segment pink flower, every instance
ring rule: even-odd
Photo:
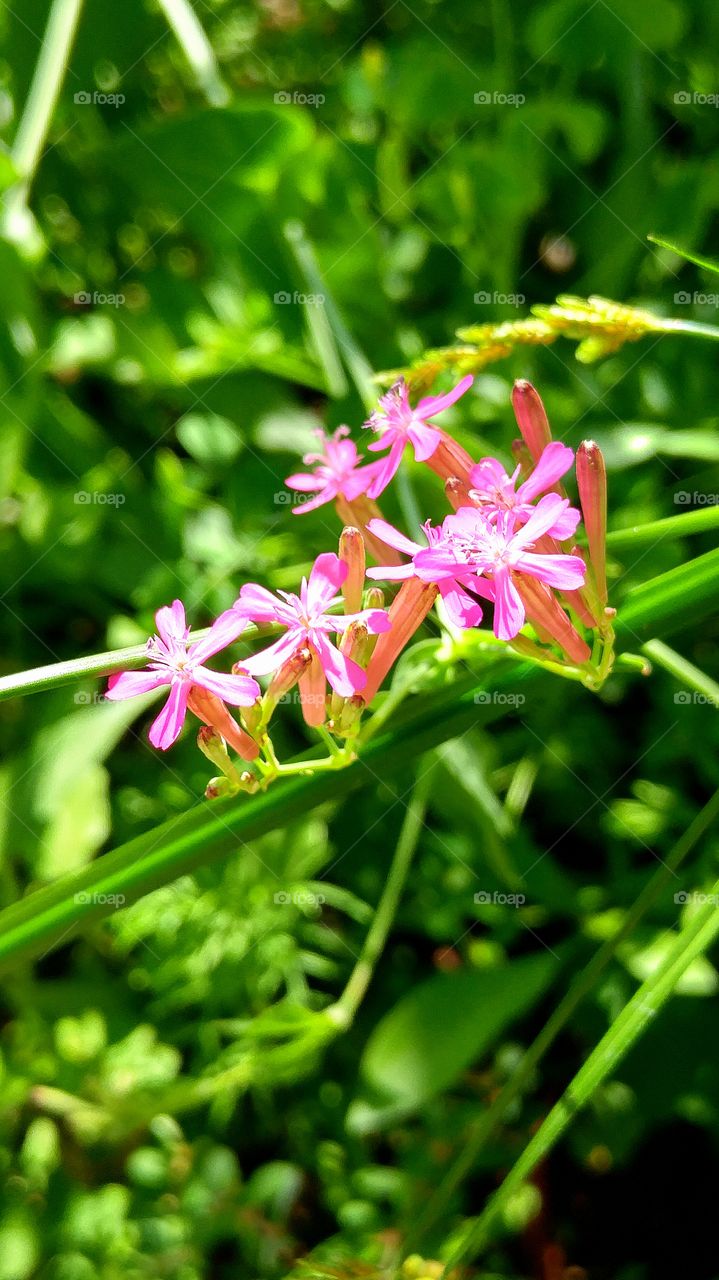
[[[545,446],[530,476],[516,488],[520,470],[519,465],[511,475],[507,474],[499,461],[491,457],[484,458],[474,466],[470,474],[471,489],[470,496],[491,519],[503,512],[513,512],[519,524],[525,524],[534,510],[533,500],[550,489],[571,467],[574,457],[573,451],[559,442],[552,442]],[[572,537],[580,518],[580,511],[569,506],[567,501],[556,522],[546,533],[560,541]]]
[[[153,746],[165,751],[176,741],[182,728],[193,689],[199,688],[234,706],[250,706],[259,696],[261,691],[256,681],[248,676],[217,673],[205,667],[204,661],[220,651],[237,638],[245,625],[231,609],[217,619],[204,639],[190,645],[184,605],[176,599],[171,606],[160,608],[156,614],[157,635],[148,640],[147,647],[149,661],[147,670],[123,672],[110,677],[106,697],[111,700],[121,700],[148,692],[169,684],[169,695],[163,708],[149,730],[149,739]]]
[[[482,608],[468,591],[478,594],[487,599],[494,600],[492,585],[464,569],[454,577],[443,577],[438,586],[450,620],[454,625],[464,629],[478,626],[482,618]],[[384,520],[376,519],[370,522],[370,531],[383,542],[411,557],[411,562],[403,565],[378,567],[367,570],[367,578],[388,581],[401,581],[415,576],[414,557],[427,548],[411,540]],[[428,546],[435,547],[442,541],[444,531],[427,521],[422,527]]]
[[[330,437],[320,430],[316,432],[323,445],[323,451],[305,454],[302,462],[315,468],[313,472],[298,472],[287,477],[286,484],[296,490],[318,495],[309,501],[293,508],[293,515],[308,512],[341,496],[351,501],[365,492],[382,464],[377,462],[362,466],[361,457],[354,442],[346,438],[349,434],[348,426],[340,426]]]
[[[465,507],[447,517],[443,523],[441,541],[433,547],[420,551],[414,558],[415,573],[424,581],[440,583],[444,578],[457,579],[461,570],[490,576],[495,594],[494,633],[500,639],[513,639],[525,622],[525,609],[512,575],[525,574],[560,590],[580,588],[584,583],[585,565],[579,557],[560,554],[539,554],[530,549],[555,525],[567,502],[553,493],[542,498],[524,525],[517,529],[515,513],[499,512],[492,521],[478,508]]]
[[[380,408],[373,413],[364,425],[381,433],[381,438],[367,446],[372,453],[389,449],[389,454],[383,460],[367,491],[370,497],[376,498],[383,492],[399,468],[405,445],[409,442],[413,445],[416,461],[426,462],[437,450],[444,433],[429,424],[430,419],[457,401],[471,386],[474,377],[467,375],[446,395],[424,397],[413,409],[410,404],[408,390],[404,380],[400,379],[379,401]]]
[[[257,623],[275,623],[286,627],[286,633],[272,645],[243,662],[249,672],[259,675],[274,672],[300,648],[309,648],[333,690],[343,697],[349,697],[363,689],[366,682],[366,673],[360,666],[345,655],[329,640],[329,633],[342,633],[353,622],[363,622],[372,635],[388,631],[391,624],[384,609],[370,609],[348,614],[330,614],[326,611],[339,602],[338,593],[348,573],[348,565],[333,553],[324,553],[316,559],[308,580],[303,578],[299,595],[282,591],[276,596],[258,584],[245,584],[234,606],[236,613]]]

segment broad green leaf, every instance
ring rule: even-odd
[[[467,1067],[487,1053],[512,1023],[526,1013],[545,992],[559,969],[557,958],[542,951],[496,969],[438,974],[409,993],[376,1025],[367,1044],[359,1069],[370,1100],[363,1100],[350,1111],[348,1124],[364,1131],[375,1123],[382,1124],[383,1115],[407,1114],[450,1086]]]

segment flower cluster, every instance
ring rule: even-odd
[[[376,435],[367,448],[383,458],[365,462],[344,425],[303,460],[309,470],[288,476],[288,485],[313,497],[294,512],[300,515],[332,501],[344,525],[338,551],[320,554],[297,592],[272,592],[256,582],[243,585],[235,602],[204,634],[192,642],[181,601],[157,611],[157,635],[147,642],[147,668],[110,677],[107,697],[121,699],[167,687],[169,697],[148,732],[153,745],[164,750],[176,742],[189,709],[202,723],[197,744],[222,773],[207,787],[209,797],[258,788],[282,772],[339,767],[354,758],[362,713],[377,694],[387,674],[437,600],[442,602],[441,619],[450,632],[478,628],[489,605],[494,635],[523,654],[597,688],[612,667],[612,611],[607,606],[605,555],[606,479],[601,453],[591,441],[580,446],[575,463],[581,511],[572,505],[561,484],[575,461],[573,450],[553,439],[541,400],[529,382],[515,383],[513,405],[521,436],[513,446],[516,464],[510,475],[496,457],[475,460],[434,420],[468,391],[473,379],[467,376],[443,396],[426,396],[412,407],[407,386],[400,380],[381,400],[365,426]],[[397,473],[407,446],[442,479],[451,510],[437,526],[428,520],[414,539],[385,521],[376,502]],[[330,751],[326,759],[280,765],[268,731],[275,707],[296,687],[305,722],[317,730]],[[267,633],[271,643],[248,654],[226,674],[212,670],[205,663],[228,645]],[[382,589],[365,580],[402,584],[387,610]],[[583,515],[586,548],[573,544]],[[240,772],[228,753],[230,746],[247,766]],[[529,622],[534,635],[519,634]],[[378,563],[367,570],[367,553]]]

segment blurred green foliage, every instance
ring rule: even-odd
[[[0,534],[3,673],[144,639],[157,606],[181,594],[198,626],[229,605],[247,576],[286,588],[339,531],[329,508],[295,520],[282,482],[317,425],[362,422],[362,402],[323,344],[322,306],[298,262],[287,227],[303,226],[350,331],[376,370],[407,363],[463,325],[517,316],[562,291],[601,294],[712,322],[718,312],[711,276],[645,241],[650,230],[711,253],[719,193],[719,115],[712,105],[719,12],[708,0],[493,1],[489,6],[399,0],[382,11],[350,0],[195,0],[230,94],[227,107],[208,106],[161,8],[152,3],[87,1],[31,199],[33,233],[0,243]],[[327,1038],[316,1019],[347,981],[383,884],[411,785],[368,777],[364,790],[151,895],[2,986],[0,1138],[0,1280],[192,1280],[389,1274],[408,1229],[573,973],[626,910],[719,778],[716,712],[657,672],[650,682],[617,675],[598,700],[557,679],[487,732],[474,731],[433,757],[429,816],[385,955],[355,1025]],[[685,1274],[689,1243],[695,1280],[717,1276],[705,1189],[717,1178],[716,971],[708,958],[538,1177],[545,1206],[517,1204],[483,1276],[548,1276],[548,1250],[577,1276],[631,1280]],[[207,768],[187,735],[167,759],[150,752],[144,737],[146,706],[102,703],[90,684],[0,704],[3,738],[0,894],[2,905],[187,808],[203,793]],[[590,368],[576,364],[571,343],[522,351],[481,375],[460,417],[466,446],[509,459],[511,378],[527,375],[542,389],[557,435],[574,445],[591,434],[607,449],[612,528],[658,519],[719,491],[715,348],[696,340],[651,339]],[[658,903],[558,1044],[421,1247],[433,1259],[465,1218],[475,1215],[537,1122],[659,955],[680,911],[671,893]],[[2,6],[0,181],[12,185],[9,155],[50,11],[46,0]],[[611,568],[615,595],[713,545],[709,534],[617,554]],[[683,655],[717,676],[716,620],[676,640]],[[702,889],[716,876],[717,836],[706,839],[675,890]],[[411,472],[423,516],[443,510],[432,478]],[[304,746],[303,729],[289,704],[282,721],[285,753]],[[485,900],[524,886],[521,908]],[[386,515],[403,521],[394,496]]]

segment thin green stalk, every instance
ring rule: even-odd
[[[632,550],[647,543],[657,542],[668,537],[681,538],[686,535],[719,528],[719,504],[701,508],[641,525],[611,531],[607,535],[607,546],[613,551]]]
[[[428,1232],[441,1215],[454,1192],[471,1171],[481,1152],[502,1122],[508,1110],[529,1084],[538,1065],[583,1000],[592,991],[614,957],[621,943],[632,934],[637,925],[673,878],[678,868],[719,814],[719,790],[717,790],[676,843],[661,866],[626,913],[621,925],[613,935],[604,942],[572,984],[536,1038],[513,1069],[512,1075],[474,1125],[464,1148],[433,1196],[406,1246],[407,1253],[413,1252],[421,1238]]]
[[[672,318],[662,321],[662,329],[667,332],[677,332],[700,336],[715,340],[719,340],[719,327],[718,327],[695,321]]]
[[[461,1245],[453,1251],[446,1263],[444,1275],[478,1256],[488,1245],[512,1198],[557,1143],[580,1110],[586,1106],[600,1085],[615,1072],[618,1065],[656,1017],[693,961],[707,950],[719,935],[719,911],[714,903],[719,890],[719,880],[713,886],[706,903],[700,906],[675,939],[663,962],[638,989],[592,1052],[515,1163],[499,1189],[493,1196]]]
[[[222,77],[213,48],[189,0],[157,0],[191,67],[199,86],[212,106],[224,107],[231,101],[231,94]]]
[[[347,327],[342,318],[320,270],[315,252],[301,223],[293,221],[285,226],[285,235],[296,262],[307,282],[310,291],[323,297],[323,305],[332,333],[365,408],[369,412],[375,407],[377,399],[377,389],[372,368]]]
[[[395,916],[410,866],[418,844],[424,821],[431,782],[431,772],[420,763],[418,775],[378,906],[364,942],[360,956],[340,997],[328,1012],[332,1020],[344,1028],[351,1024],[370,984]]]
[[[715,707],[719,707],[719,684],[689,661],[661,641],[653,639],[642,646],[642,652],[654,663],[660,666],[682,683],[695,691],[709,703]],[[684,699],[680,694],[675,696],[675,702],[689,701],[689,695]]]
[[[28,197],[46,140],[65,74],[82,6],[82,0],[53,0],[33,78],[11,150],[11,158],[19,176],[19,182],[7,192],[4,203],[3,225],[6,233],[13,239],[13,228],[17,226],[17,216],[27,204]]]

